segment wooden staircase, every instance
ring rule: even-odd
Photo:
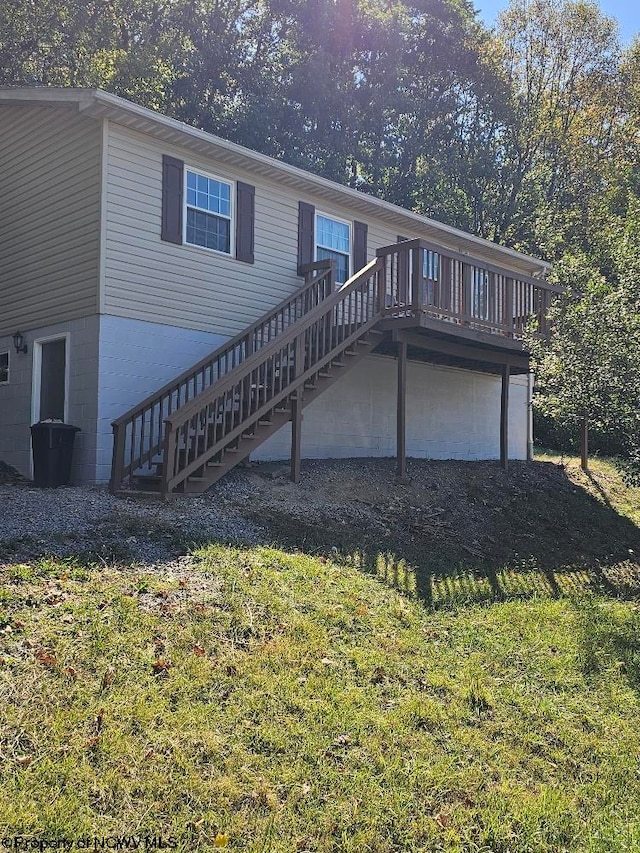
[[[239,335],[113,423],[114,441],[111,490],[160,492],[164,497],[176,492],[200,493],[207,489],[288,422],[298,418],[303,407],[307,406],[374,348],[382,336],[373,329],[383,314],[385,264],[378,258],[335,291],[333,267],[327,262],[319,262],[308,270],[306,283],[293,295]]]

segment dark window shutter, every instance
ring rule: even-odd
[[[183,187],[184,183],[184,162],[164,154],[163,159],[162,204],[162,217],[161,238],[166,241],[178,244],[182,244]]]
[[[252,264],[254,263],[254,241],[255,219],[255,187],[251,185],[238,181],[236,185],[236,196],[237,200],[236,213],[236,258],[241,261]]]
[[[366,223],[354,221],[354,248],[353,252],[354,262],[354,274],[363,268],[367,264],[368,248],[367,244],[368,232],[368,227]]]
[[[300,201],[299,206],[298,229],[298,274],[302,276],[301,268],[303,264],[311,263],[314,259],[315,208],[313,205]]]

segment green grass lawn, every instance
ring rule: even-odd
[[[390,587],[374,572],[362,572],[353,558],[331,560],[266,548],[246,550],[210,545],[164,574],[133,567],[98,567],[46,561],[0,568],[0,825],[3,837],[68,838],[119,836],[158,837],[184,851],[226,848],[239,851],[573,851],[639,851],[640,847],[640,611],[637,600],[596,593],[577,579],[566,589],[536,582],[534,569],[504,568],[524,590],[514,600],[477,602],[472,574],[442,608]],[[636,498],[615,481],[606,498],[631,518]],[[410,576],[411,565],[396,568]]]

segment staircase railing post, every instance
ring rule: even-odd
[[[377,311],[382,315],[386,309],[387,283],[387,271],[388,259],[386,255],[379,258],[381,264],[378,275]]]
[[[304,372],[304,331],[303,331],[297,335],[295,339],[294,350],[294,378],[296,378]]]
[[[175,430],[171,421],[165,421],[166,426],[164,447],[163,460],[163,468],[161,486],[161,493],[164,500],[168,499],[170,491],[169,487],[169,483],[175,475],[175,461],[177,442],[177,435]]]
[[[424,249],[418,248],[413,248],[412,253],[412,303],[414,315],[418,318],[422,312],[424,302],[423,283],[423,267],[422,258]]]
[[[291,396],[291,429],[292,433],[291,442],[291,480],[295,483],[299,482],[301,466],[301,443],[302,421],[303,416],[302,409],[302,390],[301,388]]]
[[[109,489],[112,494],[120,489],[122,482],[122,474],[124,467],[125,444],[124,437],[126,434],[126,428],[124,429],[118,424],[113,424],[113,440],[112,461],[111,476],[109,484]]]

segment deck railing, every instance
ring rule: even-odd
[[[335,275],[331,260],[322,260],[302,267],[306,281],[297,291],[240,333],[138,404],[113,422],[114,445],[110,489],[114,492],[138,469],[151,465],[155,457],[162,453],[165,441],[166,419],[252,355],[262,349],[289,327],[335,292]]]
[[[562,292],[561,288],[539,279],[499,267],[425,241],[416,239],[378,249],[377,256],[385,262],[387,288],[383,313],[389,317],[415,317],[424,316],[450,323],[465,326],[506,338],[520,338],[531,318],[537,319],[537,334],[548,335],[547,312],[552,294]]]

